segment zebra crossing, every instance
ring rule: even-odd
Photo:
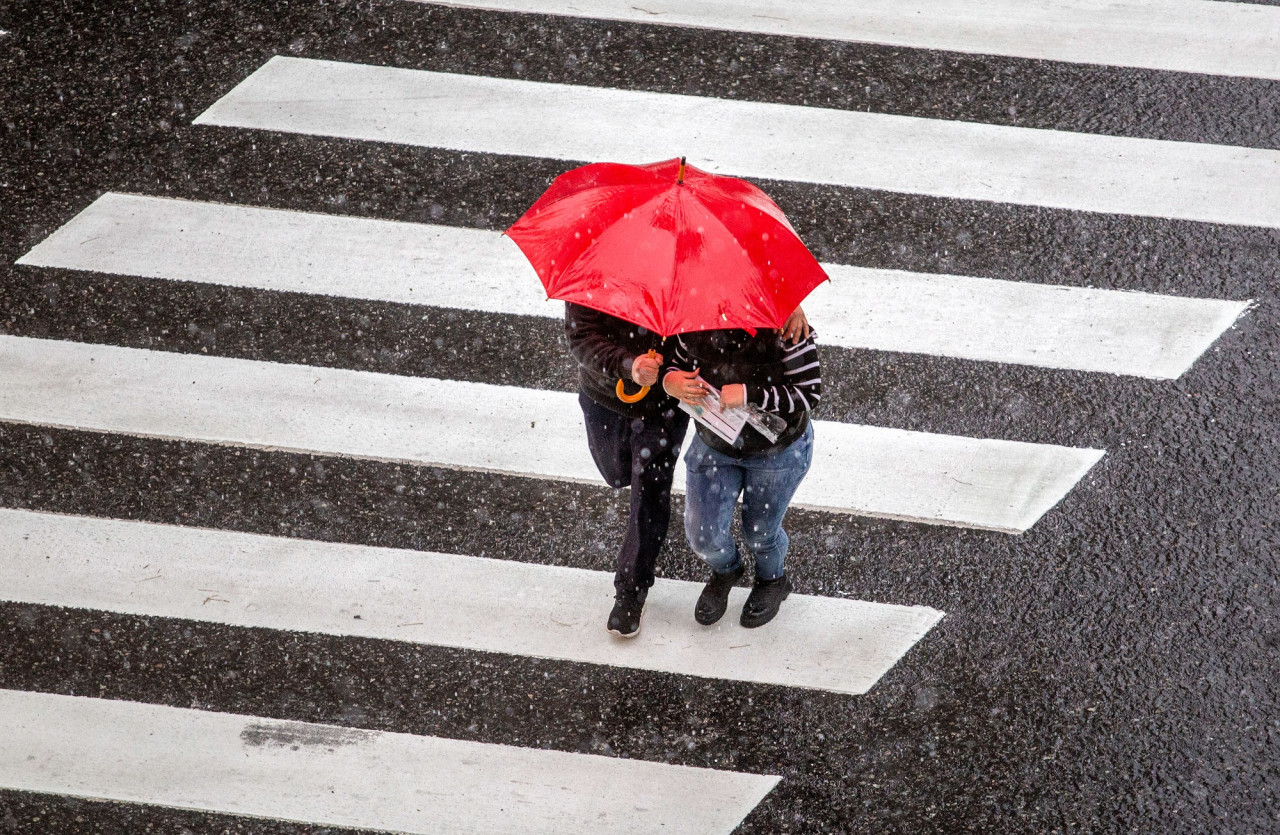
[[[815,594],[795,595],[769,630],[696,629],[688,615],[701,583],[663,577],[651,596],[640,640],[621,647],[599,627],[611,591],[607,572],[473,556],[354,545],[82,515],[0,508],[0,598],[8,602],[265,631],[438,647],[612,668],[850,697],[868,693],[945,615],[928,605],[899,605]],[[556,160],[648,160],[696,147],[700,165],[732,175],[1100,213],[1280,229],[1280,152],[492,78],[275,56],[192,120],[201,130],[247,129]],[[0,690],[0,789],[395,832],[733,831],[786,779],[764,769],[712,768],[95,697],[91,694]],[[0,422],[239,449],[284,451],[547,481],[597,483],[570,392],[0,334]],[[545,322],[558,316],[509,242],[491,231],[244,205],[108,192],[16,260],[24,266],[491,313]],[[1050,275],[1020,281],[828,264],[833,280],[805,306],[827,345],[1175,381],[1247,311],[1252,302],[1054,285]],[[703,4],[653,12],[602,0],[592,3],[468,3],[474,7],[817,37],[1276,79],[1273,12],[1182,2],[1150,40],[1150,8],[1112,10],[1084,2],[1095,37],[1071,37],[1055,3],[1010,27],[956,27],[957,5],[922,1],[914,18],[894,3],[866,4],[866,20],[842,19],[836,4],[811,4],[803,21],[772,24],[774,4]],[[834,520],[865,516],[1018,535],[1031,530],[1103,460],[1105,450],[818,421],[815,464],[796,505]],[[1188,47],[1187,30],[1232,49]]]
[[[673,148],[715,148],[699,161],[703,170],[742,177],[848,186],[938,197],[1274,228],[1280,225],[1280,199],[1269,185],[1280,171],[1280,151],[1009,127],[767,103],[751,103],[667,94],[501,79],[276,56],[198,117],[193,124],[267,130],[574,161],[609,159],[632,163],[670,156]],[[625,131],[599,131],[600,124],[627,126]]]
[[[16,337],[0,337],[0,353],[9,381],[0,403],[0,417],[30,424],[328,454],[594,483],[595,466],[581,441],[577,400],[572,394],[466,382],[169,353]],[[849,424],[814,421],[825,442],[793,503],[801,507],[1016,532],[1029,528],[1103,456],[1101,450],[940,435]],[[683,487],[684,470],[677,467],[676,488]]]
[[[19,264],[510,314],[560,318],[560,305],[526,292],[536,275],[507,237],[483,230],[114,193],[105,194],[18,260]],[[823,322],[823,344],[1176,380],[1245,311],[1248,303],[868,268],[831,263],[823,265],[832,281],[817,288],[805,302],[815,321]]]
[[[1280,79],[1280,11],[1242,3],[1207,4],[1202,0],[1108,3],[1093,0],[1030,4],[1007,0],[961,3],[954,0],[871,0],[852,7],[837,0],[811,0],[800,5],[772,0],[681,2],[658,0],[640,6],[625,0],[576,0],[572,5],[544,0],[466,0],[455,5],[472,8],[745,31],[846,41],[867,41],[907,47],[1245,77]]]
[[[99,699],[0,691],[0,726],[7,736],[0,763],[6,787],[117,799],[182,808],[215,809],[242,815],[310,821],[382,831],[429,832],[445,821],[451,833],[561,832],[610,833],[637,820],[650,830],[691,833],[727,831],[775,785],[778,778],[605,757],[396,734]],[[335,791],[359,774],[366,782],[358,792]]]
[[[927,607],[892,605],[801,595],[789,601],[789,619],[783,628],[745,638],[740,630],[723,626],[694,632],[685,624],[702,584],[660,578],[645,618],[645,641],[622,647],[600,637],[597,611],[610,603],[611,573],[446,554],[422,553],[129,522],[0,510],[0,529],[14,551],[0,572],[8,598],[25,602],[336,635],[353,635],[725,679],[812,688],[855,695],[866,692],[943,614]],[[735,589],[733,601],[740,606],[747,590]]]

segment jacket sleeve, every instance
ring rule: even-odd
[[[566,302],[565,331],[570,351],[577,363],[592,372],[610,378],[630,380],[632,368],[636,355],[621,345],[616,333],[613,317],[581,305]]]
[[[663,355],[664,359],[660,371],[660,380],[671,370],[689,371],[694,370],[695,366],[680,335],[677,334],[665,341]]]
[[[781,385],[766,385],[746,384],[746,398],[748,402],[780,415],[789,415],[804,411],[811,411],[819,405],[822,395],[821,371],[814,332],[799,345],[790,345],[778,337],[783,353],[783,380]]]

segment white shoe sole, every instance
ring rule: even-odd
[[[638,626],[636,630],[630,633],[623,633],[617,630],[610,628],[606,628],[609,633],[624,639],[630,639],[635,637],[639,634],[641,626]]]

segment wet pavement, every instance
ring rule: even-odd
[[[826,348],[824,420],[1107,449],[1106,458],[1023,536],[792,510],[790,569],[799,592],[936,607],[948,615],[864,697],[346,637],[326,636],[0,602],[0,688],[81,695],[778,775],[783,781],[744,822],[739,832],[1071,832],[1265,833],[1280,830],[1280,722],[1274,672],[1280,663],[1278,317],[1280,231],[953,200],[799,183],[762,183],[821,260],[869,266],[1258,302],[1176,382],[882,352]],[[518,78],[1259,148],[1280,148],[1280,83],[682,29],[461,10],[391,1],[232,3],[12,4],[0,10],[0,53],[0,333],[571,391],[575,379],[556,324],[542,319],[14,266],[14,260],[107,190],[492,229],[508,226],[567,164],[544,160],[192,126],[192,119],[274,54]],[[0,422],[0,505],[609,570],[627,504],[606,487]],[[321,832],[321,827],[0,790],[0,832]],[[676,535],[659,568],[664,576],[700,581],[701,566]]]

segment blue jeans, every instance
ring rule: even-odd
[[[696,435],[684,457],[687,469],[685,527],[690,547],[717,573],[733,572],[741,565],[742,559],[730,530],[737,499],[742,496],[742,524],[745,542],[754,557],[757,579],[770,580],[783,576],[789,539],[781,524],[791,499],[811,465],[813,428],[811,423],[804,434],[785,448],[758,457],[734,458],[711,449]]]

